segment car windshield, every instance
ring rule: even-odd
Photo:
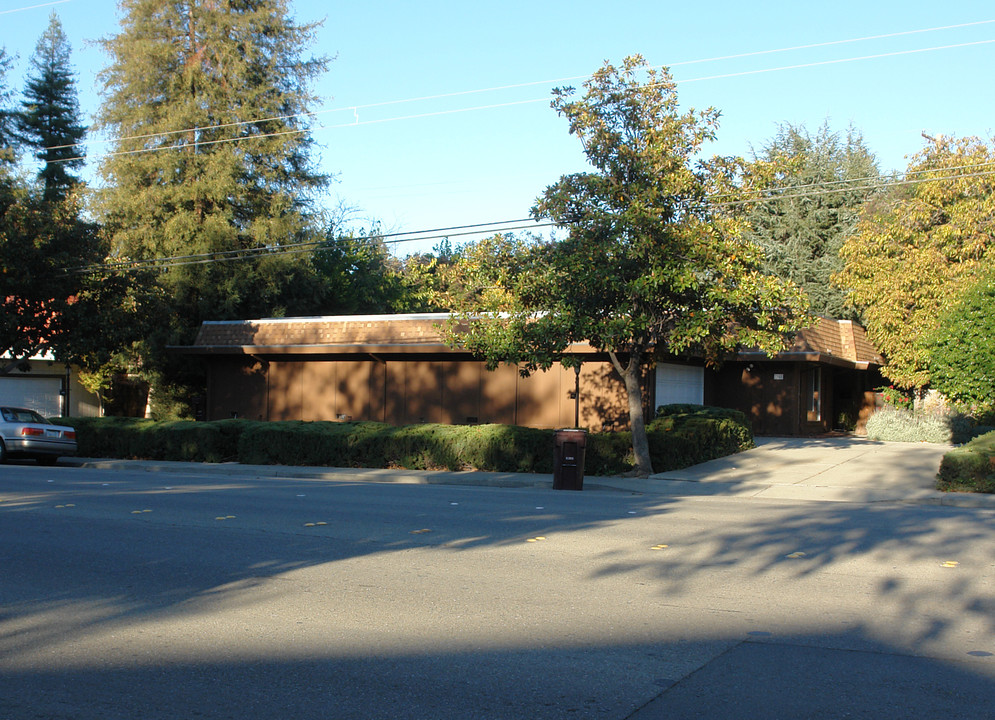
[[[20,408],[9,408],[5,407],[0,409],[0,413],[6,422],[21,422],[49,424],[47,420],[34,411]]]

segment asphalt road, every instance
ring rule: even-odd
[[[618,491],[559,492],[542,489],[461,487],[48,468],[27,464],[0,466],[0,720],[157,718],[532,718],[995,718],[995,510],[885,503],[798,502],[723,497],[677,498]]]

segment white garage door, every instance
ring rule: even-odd
[[[23,407],[34,410],[46,417],[60,416],[61,412],[61,394],[62,382],[60,378],[10,377],[0,377],[0,405]]]
[[[704,368],[693,366],[661,363],[656,366],[656,406],[671,404],[703,404],[704,386]]]

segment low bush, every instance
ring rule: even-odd
[[[274,464],[312,466],[430,469],[552,473],[554,461],[554,431],[496,424],[461,426],[425,424],[398,427],[376,422],[272,422],[233,420],[203,422],[181,421],[157,422],[143,419],[109,418],[71,418],[67,422],[76,428],[80,456],[206,462],[237,461],[246,464]],[[658,472],[680,468],[753,447],[753,438],[745,416],[737,411],[691,406],[666,406],[662,415],[649,423],[647,431],[654,467]],[[592,433],[587,436],[585,475],[617,475],[633,469],[630,432]]]
[[[669,405],[658,408],[656,418],[648,424],[647,430],[653,467],[658,473],[674,470],[732,454],[754,447],[754,439],[749,421],[743,412],[731,409],[704,406],[684,405]]]
[[[953,491],[995,493],[995,430],[978,437],[966,444],[947,453],[941,461],[937,488],[944,491]]]
[[[885,406],[867,420],[867,437],[871,440],[898,442],[925,442],[942,444],[951,442],[953,434],[948,419],[939,415],[915,413],[910,410]]]

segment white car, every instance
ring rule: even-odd
[[[50,465],[55,463],[59,457],[75,455],[77,450],[76,435],[75,430],[71,427],[53,424],[36,412],[28,409],[0,406],[0,462],[16,457],[33,458],[40,464]]]

